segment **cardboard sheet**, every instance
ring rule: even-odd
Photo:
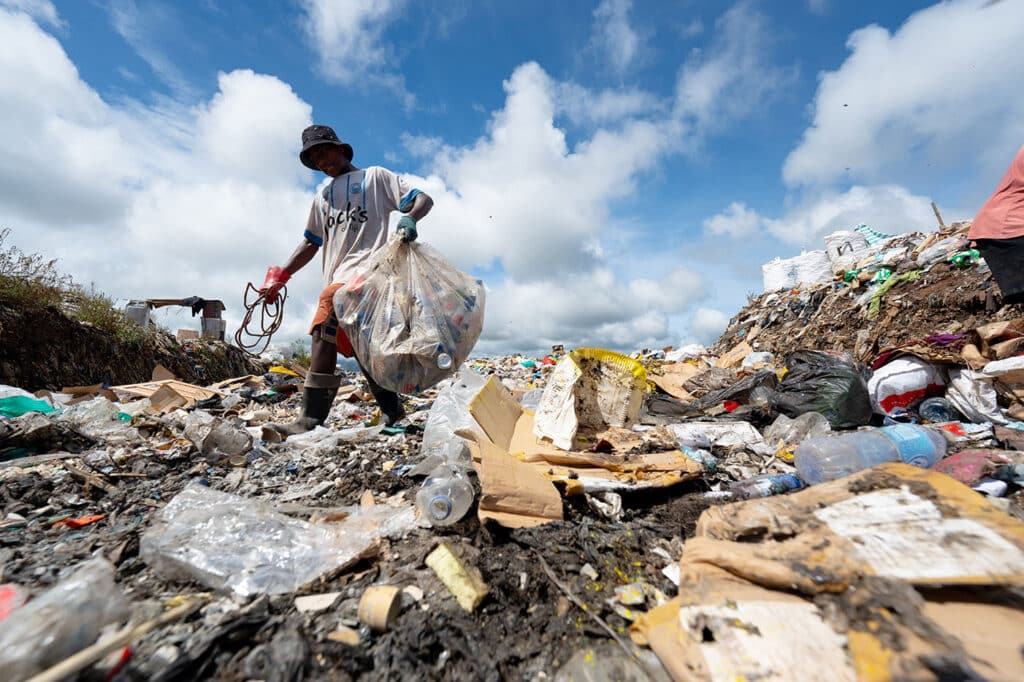
[[[740,343],[721,356],[715,364],[715,367],[722,368],[736,368],[740,367],[744,358],[754,350],[747,341],[741,341]]]
[[[164,386],[168,386],[179,394],[193,401],[200,401],[215,396],[223,397],[228,394],[219,391],[176,380],[165,380],[126,385],[114,386],[110,388],[116,392],[145,397],[150,397]]]
[[[899,579],[915,585],[999,585],[1024,586],[1024,524],[991,504],[987,499],[944,474],[901,464],[887,464],[789,495],[747,501],[710,508],[699,517],[696,537],[686,543],[683,559],[713,564],[761,585],[797,590],[810,594],[842,591],[863,575]]]
[[[563,450],[534,435],[533,414],[522,410],[505,387],[492,377],[470,404],[470,411],[491,443],[518,460],[528,464],[546,478],[564,485],[566,494],[605,490],[623,490],[668,486],[697,477],[702,473],[702,466],[675,449],[659,448],[653,452],[628,452],[643,443],[644,435],[625,429],[610,429],[584,434],[590,444],[605,439],[611,444],[612,452],[606,453]]]
[[[473,433],[466,434],[474,466],[478,474],[482,490],[478,505],[478,516],[481,521],[494,520],[500,525],[509,528],[532,527],[563,518],[562,498],[555,485],[533,467],[514,458],[507,451]]]
[[[662,375],[649,374],[648,379],[664,392],[683,401],[690,401],[694,398],[683,386],[688,380],[704,371],[703,369],[694,364],[682,362],[678,363],[666,364],[661,366]]]

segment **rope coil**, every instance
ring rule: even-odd
[[[235,334],[234,339],[238,347],[254,356],[258,356],[268,348],[272,336],[282,324],[284,303],[287,296],[287,289],[283,284],[278,292],[276,300],[272,304],[266,301],[266,292],[262,292],[249,282],[243,296],[244,306],[246,311],[241,325]],[[260,307],[259,326],[257,330],[250,329],[256,309]],[[245,335],[255,340],[249,344],[242,340]],[[250,293],[255,294],[255,298],[250,302]],[[260,346],[258,351],[252,350]]]

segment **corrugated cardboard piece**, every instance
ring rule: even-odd
[[[613,452],[588,452],[563,450],[533,435],[533,414],[523,410],[504,386],[492,377],[470,403],[470,411],[491,443],[532,468],[546,478],[564,485],[566,494],[605,490],[625,490],[667,486],[698,477],[702,471],[702,466],[674,448],[651,452],[631,452],[649,436],[624,429],[609,429],[580,435],[589,445],[607,441]],[[665,442],[675,442],[670,438],[665,438]]]
[[[686,543],[683,561],[709,563],[762,585],[811,593],[842,591],[862,575],[899,579],[915,585],[995,585],[1024,586],[1024,524],[988,502],[986,498],[944,474],[901,464],[886,464],[854,475],[813,487],[791,495],[753,500],[706,509],[698,521],[696,537]]]
[[[637,619],[630,633],[636,643],[650,646],[675,680],[708,680],[727,682],[738,680],[863,680],[1024,679],[1024,663],[1019,648],[1024,641],[1024,611],[942,591],[924,598],[905,583],[870,577],[842,595],[825,597],[812,602],[789,593],[766,589],[709,564],[683,562],[678,597]]]
[[[648,379],[664,392],[683,401],[689,401],[693,399],[689,391],[684,388],[684,384],[690,379],[704,371],[704,369],[694,364],[684,362],[661,365],[661,375],[649,374]]]

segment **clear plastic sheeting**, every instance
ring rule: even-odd
[[[341,523],[320,525],[298,520],[277,512],[265,503],[210,489],[193,482],[174,498],[158,515],[141,540],[140,556],[163,577],[170,580],[195,580],[214,589],[230,591],[240,595],[291,593],[330,571],[343,568],[363,556],[373,545],[376,538],[389,532],[389,524],[408,510],[387,507],[354,514]]]
[[[91,399],[66,408],[56,417],[57,421],[68,423],[78,432],[90,438],[112,444],[136,443],[142,440],[137,430],[119,419],[119,405],[101,396]]]
[[[114,581],[115,567],[104,558],[95,558],[79,565],[67,578],[12,613],[0,623],[0,677],[11,681],[24,680],[50,667],[94,643],[105,626],[123,621],[128,616],[127,605],[120,590]]]
[[[406,243],[394,238],[370,257],[361,273],[335,294],[334,304],[341,327],[348,336],[356,356],[369,373],[381,386],[399,393],[414,394],[430,388],[449,375],[467,359],[481,332],[484,318],[485,290],[481,281],[459,271],[428,245],[420,243]]]
[[[475,372],[466,366],[462,366],[458,374],[451,383],[440,390],[428,414],[423,435],[421,450],[424,459],[435,458],[438,464],[442,461],[467,467],[470,465],[468,450],[463,440],[455,435],[458,430],[468,430],[482,435],[482,431],[469,410],[469,404],[486,383],[486,377]]]

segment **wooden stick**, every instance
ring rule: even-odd
[[[193,612],[203,601],[202,599],[193,599],[172,609],[149,621],[133,627],[127,627],[108,640],[94,644],[31,678],[26,682],[58,682],[82,670],[88,666],[100,660],[109,653],[136,640],[156,628],[186,616]]]
[[[63,461],[64,468],[69,471],[72,477],[85,483],[90,486],[98,488],[110,494],[118,491],[117,486],[109,483],[100,476],[96,474],[88,472],[75,466],[67,461]]]
[[[931,202],[931,206],[936,217],[939,225],[940,229],[945,229],[945,225],[935,202]]]
[[[630,658],[634,658],[636,654],[614,631],[607,623],[591,610],[572,592],[568,586],[558,580],[554,573],[542,556],[538,553],[536,556],[540,563],[542,568],[552,582],[578,607],[599,625],[604,631],[608,633],[627,654]]]

